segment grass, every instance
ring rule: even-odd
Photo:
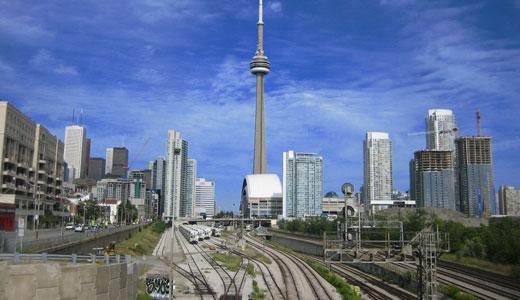
[[[162,234],[164,230],[156,223],[163,223],[161,222],[157,222],[145,227],[144,227],[142,231],[136,233],[129,239],[117,244],[115,251],[117,254],[138,256],[145,255],[151,255]]]
[[[454,300],[474,300],[478,299],[473,296],[460,291],[456,286],[451,285],[445,286],[447,285],[441,285],[440,287],[440,291],[444,294],[450,298]]]
[[[244,252],[245,254],[253,259],[260,261],[261,261],[267,264],[271,264],[272,262],[270,258],[265,255],[261,253],[255,249],[249,246],[246,246]]]
[[[248,274],[253,277],[255,276],[255,272],[254,265],[250,263],[248,263],[246,267],[247,274]]]
[[[265,295],[262,289],[261,291],[259,287],[258,288],[258,284],[254,279],[252,283],[253,289],[253,290],[251,294],[250,295],[252,300],[258,300],[265,299]]]
[[[445,253],[441,256],[441,260],[453,262],[473,267],[487,271],[490,271],[510,276],[514,276],[515,274],[514,266],[501,264],[473,257],[456,257],[458,255]]]
[[[239,256],[231,254],[215,253],[212,256],[215,260],[219,262],[225,267],[229,270],[235,272],[239,270],[240,268],[241,263],[241,259]]]

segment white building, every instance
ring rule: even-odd
[[[283,202],[282,187],[278,175],[274,174],[255,174],[253,175],[247,175],[243,182],[241,198],[241,210],[245,217],[260,217],[277,218],[283,214]]]
[[[189,214],[189,216],[196,216],[196,192],[197,170],[197,161],[194,159],[187,159],[187,180],[186,195],[187,211]]]
[[[388,133],[380,132],[367,132],[364,144],[364,182],[363,193],[364,197],[363,202],[371,205],[372,210],[384,209],[388,207],[387,203],[392,200],[392,145]]]
[[[300,218],[308,216],[320,216],[322,212],[323,178],[323,158],[313,153],[296,153],[293,151],[283,152],[283,217],[295,217]]]
[[[207,181],[203,178],[196,178],[195,189],[196,196],[195,199],[195,215],[199,216],[204,213],[207,217],[213,217],[215,213],[215,202],[216,204],[215,195],[215,181]]]
[[[187,208],[186,201],[187,173],[188,141],[183,140],[180,133],[170,129],[168,133],[167,152],[167,158],[165,192],[165,208],[163,216],[164,219],[171,220],[174,218],[185,217]]]
[[[426,121],[426,144],[428,150],[434,150],[455,151],[455,141],[457,129],[455,117],[452,111],[447,109],[429,109]]]
[[[84,127],[77,125],[72,125],[70,126],[66,126],[65,131],[64,154],[64,161],[66,162],[69,169],[69,176],[68,181],[72,182],[73,179],[84,178],[86,174],[85,173],[86,167],[85,163],[87,154],[86,147],[86,130]]]

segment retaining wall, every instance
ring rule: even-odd
[[[0,262],[0,299],[11,300],[31,300],[35,299],[42,300],[67,299],[73,300],[80,299],[112,299],[117,300],[136,299],[140,266],[136,263],[121,263],[104,265],[90,264],[38,263],[30,264],[16,264],[4,262]]]

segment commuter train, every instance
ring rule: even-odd
[[[192,229],[191,226],[187,225],[181,225],[180,227],[180,231],[183,236],[191,243],[198,243],[199,239],[199,231]]]

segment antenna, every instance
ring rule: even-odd
[[[481,136],[481,115],[479,110],[478,109],[476,113],[477,121],[477,136]]]
[[[75,110],[73,107],[72,119],[72,123],[74,126],[75,120]]]

